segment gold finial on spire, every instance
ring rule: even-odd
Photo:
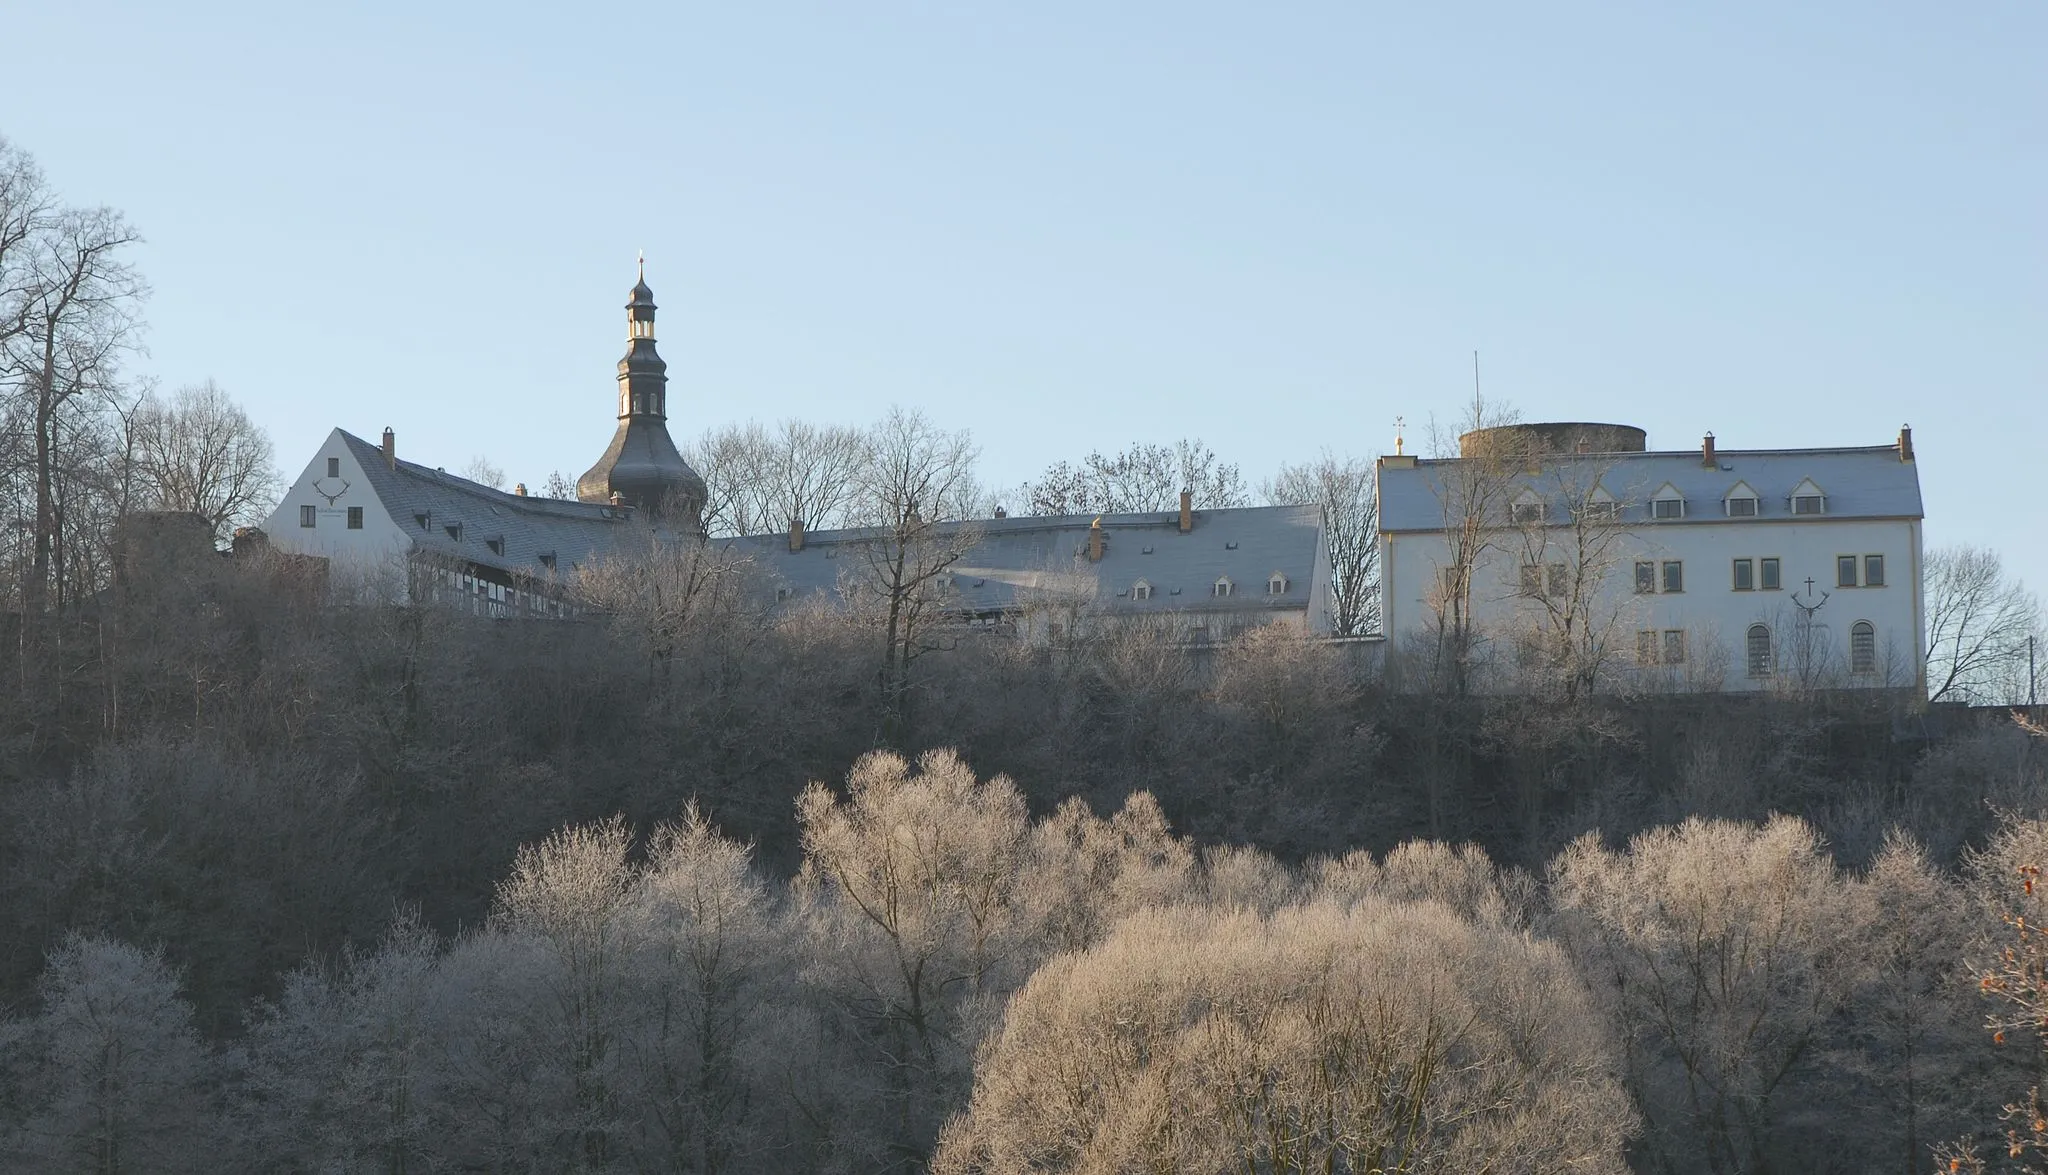
[[[1396,422],[1396,456],[1404,454],[1404,440],[1405,418],[1397,415]]]

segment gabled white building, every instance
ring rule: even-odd
[[[1698,450],[1648,451],[1641,429],[1600,424],[1539,424],[1478,431],[1461,438],[1461,456],[1452,459],[1382,458],[1378,470],[1383,624],[1394,656],[1423,673],[1440,672],[1446,658],[1461,658],[1474,689],[1514,689],[1546,672],[1576,672],[1586,689],[1755,690],[1778,688],[1923,688],[1922,503],[1909,428],[1880,447],[1765,450],[1720,450],[1709,433]]]

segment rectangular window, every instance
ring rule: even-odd
[[[1761,590],[1781,590],[1780,559],[1775,557],[1763,557],[1760,561]]]
[[[316,524],[316,507],[310,504],[300,506],[300,513],[299,526],[306,528],[313,528]]]
[[[1865,555],[1864,560],[1864,587],[1881,587],[1885,585],[1884,570],[1884,555]]]
[[[1687,650],[1686,632],[1682,630],[1665,630],[1662,634],[1662,646],[1663,660],[1665,664],[1685,664]]]
[[[1819,495],[1798,495],[1793,498],[1793,514],[1798,515],[1818,515],[1823,513],[1823,498]]]
[[[1727,512],[1730,517],[1754,517],[1757,513],[1757,499],[1750,497],[1735,497],[1727,499]]]
[[[327,467],[327,477],[336,478],[340,477],[340,461],[338,457],[328,457],[326,465]]]
[[[357,506],[347,508],[347,529],[356,530],[363,529],[364,512],[363,507]]]
[[[1651,502],[1651,515],[1653,519],[1677,519],[1683,516],[1684,500],[1677,498],[1656,499]]]
[[[1753,561],[1747,558],[1733,559],[1732,574],[1732,589],[1738,591],[1754,591]]]
[[[1839,556],[1837,560],[1838,568],[1838,588],[1852,588],[1858,586],[1857,571],[1857,560],[1855,556]]]
[[[1562,563],[1553,563],[1546,566],[1548,594],[1553,597],[1561,597],[1566,595],[1568,591],[1568,583],[1566,565]]]
[[[1534,597],[1540,594],[1542,587],[1542,568],[1534,564],[1524,564],[1520,566],[1519,585],[1520,594],[1526,597]]]
[[[1677,593],[1684,591],[1683,580],[1683,566],[1682,561],[1664,561],[1662,565],[1662,590],[1667,593]]]
[[[1546,504],[1539,502],[1522,502],[1511,505],[1511,518],[1515,524],[1531,524],[1544,522],[1546,515]]]
[[[1653,630],[1640,630],[1637,636],[1637,664],[1647,666],[1658,663],[1658,633]]]
[[[1656,581],[1655,563],[1648,561],[1637,561],[1635,565],[1635,591],[1639,594],[1649,594],[1655,591]]]

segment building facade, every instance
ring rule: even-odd
[[[628,350],[617,366],[616,431],[599,461],[578,480],[576,502],[508,493],[400,457],[392,428],[376,444],[338,428],[327,437],[261,529],[277,550],[328,560],[332,584],[377,598],[439,602],[493,617],[561,617],[577,611],[576,577],[599,562],[706,543],[720,557],[744,560],[759,591],[779,604],[851,606],[864,588],[863,567],[888,535],[874,530],[802,531],[706,541],[701,522],[706,483],[683,459],[669,432],[665,365],[655,348],[655,302],[642,274],[627,302]],[[917,540],[922,547],[957,545],[942,571],[918,586],[932,598],[918,601],[955,621],[1050,640],[1108,616],[1161,618],[1191,641],[1218,640],[1250,624],[1285,623],[1312,632],[1328,631],[1329,568],[1319,510],[1310,506],[1199,510],[1185,494],[1178,513],[992,519],[937,525]]]
[[[1651,452],[1640,429],[1599,424],[1543,424],[1467,433],[1457,458],[1386,457],[1378,466],[1382,616],[1392,655],[1412,673],[1452,678],[1477,690],[1513,690],[1565,676],[1573,688],[1742,691],[1782,688],[1923,688],[1922,504],[1909,428],[1891,446],[1730,451],[1708,434],[1699,449]]]

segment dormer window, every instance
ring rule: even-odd
[[[1288,591],[1289,581],[1283,572],[1275,571],[1269,578],[1267,586],[1269,595],[1283,595]]]
[[[1212,585],[1212,597],[1220,598],[1232,596],[1235,584],[1225,575],[1217,579]]]
[[[1745,483],[1738,482],[1724,497],[1724,512],[1729,517],[1756,517],[1759,513],[1759,499],[1755,491]]]
[[[1686,517],[1686,505],[1684,496],[1672,484],[1667,482],[1652,495],[1649,504],[1650,517],[1655,520],[1676,520]]]
[[[554,552],[539,553],[538,559],[544,568],[553,571],[556,566],[556,556]]]
[[[1139,579],[1130,590],[1130,597],[1135,601],[1149,600],[1153,593],[1153,587],[1145,579]]]
[[[461,537],[462,525],[459,523],[444,525],[445,533],[453,540],[459,541]]]
[[[1526,491],[1510,505],[1510,520],[1517,525],[1530,525],[1543,523],[1547,517],[1547,504],[1542,498],[1531,491]]]
[[[1584,507],[1584,516],[1587,520],[1599,522],[1612,522],[1619,518],[1621,504],[1602,486],[1596,485],[1586,499]]]
[[[1794,489],[1790,498],[1791,510],[1794,515],[1821,515],[1825,513],[1825,496],[1821,489],[1811,479],[1807,479]]]
[[[504,538],[501,536],[487,539],[487,545],[492,554],[502,556],[504,553]]]

